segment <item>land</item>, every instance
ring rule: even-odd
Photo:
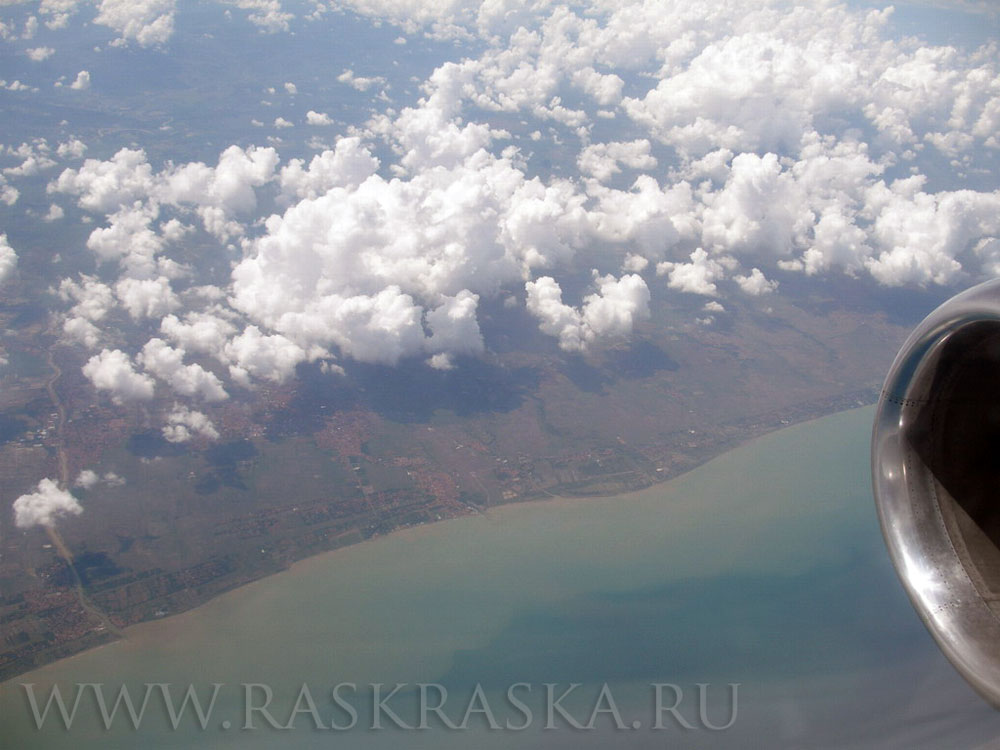
[[[833,288],[815,287],[731,308],[708,325],[697,323],[695,303],[683,298],[660,307],[632,341],[582,357],[564,354],[516,312],[487,309],[483,327],[490,353],[461,361],[453,372],[435,372],[417,361],[394,368],[348,365],[346,376],[333,376],[305,366],[294,381],[243,392],[205,409],[221,433],[220,440],[172,444],[161,437],[159,417],[173,400],[121,407],[97,395],[79,372],[86,354],[58,344],[47,316],[24,317],[25,300],[10,299],[0,316],[13,337],[7,347],[17,372],[5,376],[0,399],[0,495],[5,508],[44,477],[59,477],[67,487],[83,469],[114,473],[126,481],[73,489],[85,511],[60,521],[55,537],[41,528],[16,529],[9,509],[0,516],[0,679],[7,679],[49,662],[120,637],[128,625],[185,611],[220,593],[285,568],[298,559],[406,527],[470,513],[483,513],[495,505],[560,496],[614,495],[663,482],[755,436],[791,423],[873,402],[893,354],[918,315],[895,318]]]

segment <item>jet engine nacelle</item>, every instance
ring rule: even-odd
[[[982,284],[953,297],[927,317],[910,336],[893,362],[879,399],[872,438],[872,476],[876,504],[888,550],[912,602],[944,653],[972,686],[996,707],[1000,708],[1000,279]]]

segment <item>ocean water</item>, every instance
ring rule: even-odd
[[[939,653],[906,599],[884,551],[870,492],[868,444],[872,410],[868,407],[797,425],[752,441],[671,482],[624,496],[515,505],[402,532],[303,561],[288,571],[228,593],[191,612],[132,628],[126,640],[54,664],[0,685],[0,740],[10,748],[268,748],[581,748],[748,747],[979,747],[1000,736],[1000,717],[964,685]],[[54,703],[39,731],[24,684],[30,683],[40,712],[56,684],[70,709],[79,692],[79,706],[68,731]],[[134,729],[121,704],[107,731],[95,695],[100,690],[109,711],[124,684],[138,709],[148,691],[148,708]],[[178,706],[190,684],[207,711],[204,729],[189,705],[173,729],[163,693]]]

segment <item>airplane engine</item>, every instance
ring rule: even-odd
[[[872,438],[872,473],[874,494],[883,533],[891,557],[907,593],[941,649],[967,681],[994,706],[1000,709],[1000,279],[976,286],[950,299],[927,317],[908,338],[891,366],[878,403]]]

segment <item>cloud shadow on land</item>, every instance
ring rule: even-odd
[[[312,434],[324,428],[326,418],[339,411],[354,409],[369,410],[396,422],[417,423],[428,422],[436,411],[449,411],[459,416],[513,411],[538,387],[541,377],[539,370],[533,367],[505,367],[496,363],[469,357],[455,357],[455,369],[443,371],[430,368],[423,360],[411,359],[401,361],[395,366],[345,362],[346,377],[322,372],[316,365],[300,365],[297,370],[297,391],[291,401],[273,416],[267,427],[267,438],[273,440],[294,435]]]
[[[123,573],[122,569],[104,552],[93,552],[85,550],[74,556],[72,564],[81,583],[84,587],[89,589],[93,583]],[[60,566],[54,574],[48,580],[49,585],[56,587],[75,585],[75,580],[70,569],[65,562],[60,561]]]
[[[662,371],[676,371],[680,365],[662,349],[652,342],[643,340],[631,342],[627,348],[608,350],[603,356],[600,365],[591,364],[585,357],[574,354],[567,355],[559,371],[565,376],[579,389],[586,392],[599,394],[604,393],[605,387],[621,379],[639,379],[653,376]]]
[[[615,350],[609,353],[609,362],[613,368],[627,378],[639,378],[650,377],[662,371],[676,371],[680,365],[665,351],[649,341],[634,341],[628,349],[622,350]]]
[[[543,373],[541,368],[533,366],[507,367],[494,360],[459,356],[454,359],[455,369],[442,371],[431,368],[423,360],[406,359],[393,366],[345,361],[346,377],[324,373],[316,365],[300,365],[297,371],[297,392],[289,404],[274,414],[267,426],[267,437],[272,440],[293,435],[311,434],[323,429],[326,418],[338,411],[361,408],[397,422],[420,423],[429,421],[436,411],[447,411],[461,417],[515,410],[539,388]],[[678,369],[679,364],[653,342],[635,341],[626,348],[606,351],[599,365],[592,365],[579,355],[566,355],[560,371],[583,391],[602,393],[605,386],[621,378],[643,378]]]
[[[354,363],[347,368],[349,377],[357,386],[357,400],[382,416],[400,422],[427,422],[437,410],[449,411],[461,417],[484,413],[508,412],[518,408],[538,386],[542,377],[536,367],[507,367],[480,359],[457,357],[454,370],[441,371],[430,368],[421,361],[401,362],[395,367]]]
[[[140,458],[151,459],[163,457],[173,457],[181,455],[187,452],[187,448],[181,444],[168,442],[158,430],[150,430],[148,431],[134,434],[128,439],[127,448],[129,453]]]
[[[912,286],[898,287],[885,286],[870,278],[832,275],[824,278],[811,278],[781,277],[782,289],[796,305],[815,315],[825,315],[840,311],[869,315],[882,314],[889,324],[911,328],[954,293],[955,289],[937,286],[920,289]]]
[[[259,453],[251,441],[243,439],[215,445],[206,451],[205,457],[213,469],[209,472],[202,475],[195,484],[195,490],[202,495],[214,493],[223,486],[240,490],[248,490],[247,486],[239,474],[239,464],[255,457]]]

